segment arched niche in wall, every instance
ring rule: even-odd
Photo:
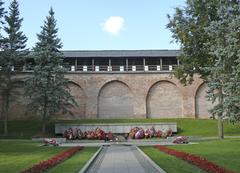
[[[173,118],[182,117],[182,96],[179,90],[176,85],[168,81],[160,81],[151,86],[147,96],[146,106],[147,104],[147,117],[150,118]]]
[[[209,110],[213,108],[213,105],[211,101],[207,100],[206,96],[207,90],[207,84],[203,83],[204,84],[200,85],[196,93],[195,98],[195,112],[196,118],[209,118],[211,117],[211,113],[210,115]]]
[[[62,115],[60,115],[60,118],[63,119],[78,119],[85,118],[86,102],[86,98],[85,94],[83,90],[79,85],[75,83],[70,81],[68,85],[70,90],[71,95],[73,96],[77,104],[78,105],[74,107],[69,110],[74,114],[72,115],[68,114]]]
[[[132,118],[134,114],[133,107],[133,96],[131,91],[128,86],[124,83],[119,81],[111,81],[104,85],[101,89],[98,96],[98,118],[106,118],[104,119],[113,118]]]

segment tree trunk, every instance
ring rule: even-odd
[[[7,136],[8,134],[8,119],[5,113],[4,126],[4,136]]]
[[[1,112],[0,119],[2,119],[3,121],[4,117],[4,103],[2,98],[1,105]]]
[[[223,112],[222,115],[218,115],[218,135],[219,139],[224,139],[224,134],[223,119]],[[219,103],[222,107],[223,105],[223,96],[222,89],[223,88],[219,89]]]
[[[42,132],[44,136],[46,133],[46,122],[47,121],[43,120],[42,125]]]
[[[46,123],[47,109],[47,104],[45,101],[44,106],[43,110],[44,108],[43,113],[43,117],[42,128],[42,132],[44,136],[46,133]]]
[[[42,132],[44,136],[46,133],[46,111],[44,110],[43,120],[42,125]]]
[[[7,136],[8,134],[8,117],[9,105],[9,101],[7,97],[6,100],[6,104],[5,102],[6,106],[5,104],[4,118],[4,136]]]
[[[224,139],[224,133],[223,122],[222,117],[219,116],[218,119],[218,135],[219,139]]]

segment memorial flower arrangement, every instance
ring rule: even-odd
[[[110,140],[108,141],[114,140],[114,136],[112,132],[106,132],[99,128],[95,128],[97,129],[90,131],[92,130],[86,131],[84,132],[79,129],[75,129],[70,128],[64,132],[63,137],[64,137],[69,140],[73,140],[77,139],[82,140],[80,139],[97,140]],[[129,133],[125,135],[125,138],[128,139],[140,139],[157,137],[160,138],[166,138],[170,136],[172,136],[172,129],[169,128],[167,131],[155,130],[154,126],[149,129],[144,130],[144,129],[139,127],[135,127],[131,129]]]
[[[54,146],[58,146],[58,144],[56,140],[51,138],[45,138],[44,137],[43,142],[45,146],[51,145]]]
[[[49,168],[54,166],[65,160],[69,158],[77,152],[83,148],[84,147],[76,146],[78,147],[74,147],[62,152],[51,158],[45,161],[43,161],[39,163],[34,165],[30,168],[20,173],[41,173]]]
[[[151,138],[155,137],[160,138],[165,138],[169,136],[172,136],[172,129],[169,129],[165,131],[157,130],[156,131],[154,127],[152,127],[149,129],[144,130],[144,129],[139,127],[135,127],[131,129],[128,135],[128,139],[136,139]]]
[[[77,128],[73,130],[74,129],[70,128],[64,132],[63,137],[64,137],[69,140],[73,140],[77,139],[81,140],[81,139],[98,140],[113,140],[114,137],[112,133],[110,132],[106,133],[106,132],[99,128],[94,129],[96,130],[90,131],[91,130],[83,132],[79,129],[77,129]]]
[[[173,141],[173,143],[178,144],[185,144],[189,143],[189,138],[185,136],[180,136],[176,137]]]
[[[185,152],[179,151],[165,147],[166,146],[156,145],[158,146],[154,146],[161,151],[170,155],[172,155],[176,157],[186,161],[196,166],[197,166],[207,172],[212,173],[234,173],[233,171],[227,170],[224,168],[212,162],[211,162],[204,158],[196,155],[190,154]]]

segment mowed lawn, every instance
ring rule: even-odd
[[[210,161],[211,161],[228,169],[232,170],[236,172],[240,172],[240,139],[227,139],[223,140],[205,141],[198,143],[200,144],[188,145],[180,145],[168,147],[170,148],[198,155],[206,158]]]
[[[236,172],[240,172],[240,139],[225,139],[225,140],[203,141],[198,144],[188,145],[183,145],[169,146],[169,148],[175,149],[181,151],[183,151],[201,156],[219,165],[228,169]],[[186,162],[176,158],[176,157],[168,155],[164,153],[153,147],[141,147],[142,150],[151,158],[164,169],[169,173],[176,173],[174,172],[183,173],[189,173],[202,172],[202,171]]]
[[[88,161],[96,152],[99,149],[96,147],[86,147],[84,148],[73,156],[67,160],[56,166],[48,170],[47,173],[77,173],[81,170],[80,169],[84,167],[84,166]]]
[[[157,164],[168,173],[205,173],[205,172],[198,168],[182,160],[176,158],[176,157],[168,155],[151,146],[144,146],[139,148],[144,152]]]
[[[0,121],[0,138],[7,139],[30,139],[33,137],[41,137],[43,136],[41,130],[42,132],[42,122],[39,120],[12,120],[8,122],[8,134],[7,136],[3,136],[3,131],[4,127],[3,125],[3,121]],[[54,135],[54,124],[53,122],[49,122],[47,125],[47,131],[48,137],[53,137]]]
[[[149,123],[172,122],[176,122],[178,127],[178,135],[196,136],[200,136],[207,137],[217,136],[217,120],[195,119],[181,118],[176,119],[89,119],[61,121],[55,121],[49,122],[47,128],[48,132],[48,136],[54,136],[54,126],[55,122],[60,123],[81,123],[79,124],[88,123],[98,123],[96,124],[103,123]],[[3,133],[3,123],[4,122],[0,121],[0,138],[21,139],[29,139],[34,136],[41,136],[41,121],[37,120],[22,120],[20,121],[9,121],[9,134],[7,137],[2,135]],[[224,129],[225,135],[230,136],[240,136],[240,123],[233,124],[225,121],[224,125]]]
[[[0,173],[18,173],[30,167],[35,164],[48,159],[57,154],[69,148],[64,147],[41,146],[42,144],[38,142],[35,142],[28,140],[0,140]],[[79,171],[94,154],[98,148],[96,147],[85,147],[74,155],[73,156],[54,167],[49,169],[48,172],[54,173],[63,172],[74,173]]]
[[[0,172],[3,173],[16,173],[24,170],[41,161],[45,160],[66,149],[66,148],[55,147],[39,146],[43,144],[36,142],[24,140],[0,140]]]

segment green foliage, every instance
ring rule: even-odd
[[[38,41],[34,49],[34,57],[36,65],[35,65],[33,74],[26,82],[26,93],[29,97],[31,101],[28,106],[29,109],[34,112],[41,115],[43,119],[43,133],[45,130],[45,124],[48,119],[55,114],[60,112],[64,113],[69,112],[69,108],[71,108],[76,103],[70,93],[68,86],[68,80],[64,76],[66,70],[61,66],[63,58],[62,53],[58,50],[62,48],[61,40],[57,36],[58,29],[56,27],[56,21],[54,17],[54,13],[51,7],[49,14],[44,22],[44,26],[41,26],[42,30],[38,35]]]
[[[1,105],[1,112],[4,117],[5,121],[4,133],[7,134],[7,129],[8,113],[10,107],[10,103],[15,100],[14,95],[15,95],[14,90],[17,86],[17,80],[13,77],[15,76],[14,67],[20,63],[24,61],[24,59],[27,54],[27,52],[25,48],[27,39],[21,30],[21,26],[23,19],[19,15],[19,6],[17,1],[13,0],[10,5],[9,9],[9,13],[5,17],[6,26],[4,26],[4,30],[7,36],[1,39],[1,49],[2,49],[0,57],[0,67],[1,65],[0,78],[1,81],[0,86],[0,92],[2,100]],[[1,6],[0,11],[0,17],[2,17],[4,13],[4,10]],[[0,5],[4,5],[1,0]]]
[[[187,0],[185,8],[177,8],[173,17],[168,16],[170,21],[167,26],[173,34],[173,37],[176,41],[181,43],[182,54],[179,58],[181,65],[176,71],[175,75],[182,83],[187,84],[193,82],[193,74],[198,73],[207,82],[209,87],[208,96],[209,100],[216,103],[213,109],[211,110],[213,117],[218,116],[219,120],[218,130],[219,128],[219,137],[223,138],[223,129],[222,119],[228,117],[232,122],[240,120],[240,112],[239,79],[239,52],[240,44],[239,22],[240,4],[239,0],[220,0],[222,1],[214,0],[201,0],[197,1],[193,0]]]
[[[10,5],[9,10],[9,14],[5,16],[6,26],[4,27],[4,31],[5,31],[7,35],[4,39],[4,48],[3,46],[5,59],[6,60],[4,64],[10,65],[13,66],[20,62],[24,60],[25,59],[23,59],[26,54],[25,50],[26,46],[27,38],[23,33],[21,30],[23,18],[20,18],[19,9],[19,5],[17,1],[18,0],[13,0]]]
[[[209,46],[211,54],[216,57],[214,64],[212,66],[205,68],[209,75],[207,79],[209,88],[208,97],[213,101],[218,100],[218,104],[213,108],[212,113],[218,116],[225,117],[229,118],[232,121],[240,121],[240,77],[239,79],[240,55],[240,2],[236,0],[231,1],[221,1],[219,9],[217,13],[220,19],[212,22],[206,29],[206,31],[211,39],[211,40],[207,45]]]
[[[4,16],[5,12],[4,6],[3,8],[4,2],[1,0],[0,1],[0,44],[1,42],[0,47],[2,46],[2,40],[3,42],[2,38],[2,34],[1,31],[3,27],[4,21],[2,20]]]
[[[206,66],[213,65],[215,57],[209,54],[209,47],[205,43],[209,42],[210,39],[208,35],[205,31],[205,27],[209,26],[211,22],[218,18],[217,13],[218,4],[218,0],[198,0],[200,1],[192,0],[186,0],[186,7],[180,8],[175,8],[175,13],[172,17],[168,15],[169,21],[167,28],[169,28],[173,35],[172,36],[176,42],[178,42],[181,44],[182,54],[178,57],[180,61],[181,66],[176,69],[175,75],[182,83],[187,84],[193,82],[193,75],[197,72],[203,79],[208,74],[202,68]]]

